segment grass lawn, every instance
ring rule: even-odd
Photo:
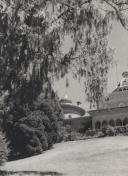
[[[1,169],[12,171],[36,171],[44,173],[48,171],[50,173],[56,173],[55,175],[78,176],[128,176],[128,137],[123,136],[120,136],[116,137],[111,137],[96,139],[80,141],[67,142],[54,145],[54,148],[40,155],[25,159],[24,159],[17,161],[9,162]]]

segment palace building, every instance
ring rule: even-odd
[[[75,118],[82,117],[85,115],[85,110],[84,109],[80,107],[80,102],[78,105],[78,103],[75,105],[73,105],[71,99],[70,101],[66,95],[65,98],[60,100],[61,106],[63,109],[65,115],[65,119]]]
[[[98,110],[90,111],[90,113],[92,117],[92,128],[95,129],[100,129],[106,126],[122,126],[128,124],[128,72],[124,72],[122,75],[123,77],[120,82],[116,89],[111,93],[110,94],[104,101],[103,106]]]
[[[68,97],[65,98],[60,101],[61,103],[61,105],[64,111],[65,117],[65,122],[66,124],[70,124],[74,129],[78,131],[83,128],[83,129],[88,130],[86,129],[90,128],[98,130],[104,128],[102,127],[111,126],[124,126],[128,124],[128,72],[124,72],[122,75],[122,77],[123,77],[115,90],[111,93],[109,95],[104,101],[102,105],[99,110],[91,110],[87,113],[85,109],[81,107],[80,106],[80,102],[76,102],[78,103],[75,105],[72,104],[71,100],[68,99]]]
[[[65,121],[64,119],[65,125],[71,125],[72,129],[74,129],[76,131],[80,131],[85,129],[87,125],[88,126],[91,126],[90,115],[90,114],[86,112],[84,108],[81,107],[81,102],[78,101],[76,104],[76,105],[72,103],[72,101],[67,98],[69,97],[65,96],[65,98],[60,100],[61,106],[63,109],[65,116]]]

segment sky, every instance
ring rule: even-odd
[[[116,63],[110,70],[108,77],[109,81],[108,82],[108,92],[110,92],[117,86],[117,82],[119,82],[121,80],[122,76],[122,72],[127,71],[128,71],[128,31],[125,30],[119,23],[115,23],[113,27],[113,29],[110,35],[109,36],[109,43],[110,47],[114,48],[115,49],[114,58],[115,62],[116,60],[117,66],[117,71],[116,68]]]
[[[109,36],[108,35],[109,46],[115,50],[114,55],[113,67],[111,65],[108,75],[107,94],[111,93],[117,86],[120,81],[122,77],[122,72],[127,71],[128,71],[128,31],[127,31],[122,27],[120,23],[114,22],[112,31],[111,32]],[[71,73],[70,73],[64,78],[58,81],[54,84],[54,90],[57,91],[58,94],[60,98],[64,98],[66,94],[71,101],[75,104],[77,101],[81,101],[82,103],[82,107],[86,108],[84,109],[89,109],[89,105],[87,101],[86,102],[86,97],[85,95],[83,81],[79,82],[79,81],[73,79]],[[67,51],[71,44],[70,38],[67,37],[65,43],[63,50]],[[70,87],[66,88],[65,83],[66,77],[69,79],[69,86]]]

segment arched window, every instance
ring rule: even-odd
[[[116,122],[116,126],[122,126],[122,121],[119,119],[117,119]]]
[[[101,127],[101,122],[99,121],[98,120],[95,124],[95,129],[100,129]]]
[[[114,120],[110,120],[109,123],[110,126],[114,127],[115,125],[115,124]]]
[[[108,124],[107,121],[104,120],[102,123],[102,127],[107,127]]]
[[[128,124],[128,118],[126,118],[123,120],[123,124],[124,126]]]

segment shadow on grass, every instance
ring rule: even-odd
[[[63,174],[56,172],[42,172],[38,171],[40,172],[36,171],[10,171],[0,170],[0,176],[16,176],[14,175],[19,176],[32,176],[30,175],[35,176],[62,176]]]

